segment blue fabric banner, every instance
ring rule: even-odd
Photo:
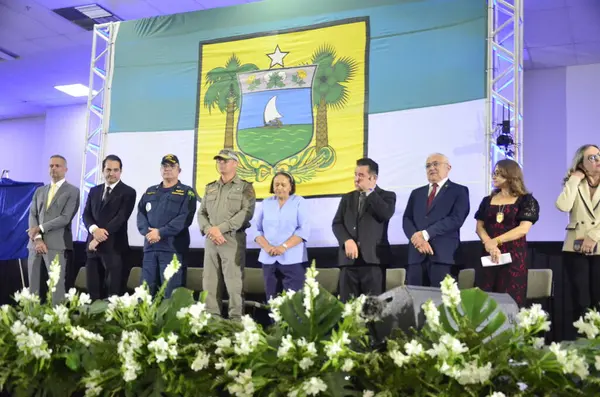
[[[37,182],[19,182],[3,177],[0,181],[0,260],[10,260],[24,258],[28,256],[27,246],[28,240],[28,236],[26,232],[28,228],[28,218],[29,210],[35,190],[44,184]]]

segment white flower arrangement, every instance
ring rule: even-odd
[[[78,391],[89,397],[118,394],[125,391],[133,395],[154,393],[166,396],[289,396],[293,397],[324,396],[396,397],[405,395],[446,397],[462,395],[496,397],[600,395],[600,314],[593,309],[574,324],[584,337],[573,344],[568,343],[545,345],[542,335],[549,330],[548,316],[539,305],[521,309],[515,326],[505,330],[506,318],[487,294],[477,289],[459,291],[454,279],[448,278],[441,283],[442,305],[429,301],[422,306],[427,322],[425,327],[410,333],[390,336],[383,346],[372,346],[371,323],[377,319],[380,311],[372,297],[362,296],[343,304],[318,284],[314,265],[308,269],[304,288],[297,292],[289,291],[268,301],[274,325],[265,329],[249,316],[233,321],[216,318],[207,313],[203,300],[195,301],[191,292],[183,288],[175,290],[169,299],[163,299],[166,282],[180,269],[176,257],[164,272],[165,282],[154,298],[144,284],[133,293],[92,303],[88,295],[69,290],[63,302],[42,304],[37,296],[24,289],[15,295],[16,306],[1,306],[0,314],[0,386],[24,396],[27,390],[35,390],[51,397],[64,397]],[[51,278],[49,296],[55,281]]]

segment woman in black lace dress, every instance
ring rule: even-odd
[[[482,267],[477,276],[477,286],[483,290],[490,292],[509,293],[520,307],[525,304],[527,287],[527,245],[525,237],[532,226],[539,218],[539,203],[525,188],[522,171],[517,162],[510,160],[501,160],[496,164],[493,177],[494,190],[491,195],[483,199],[475,215],[477,222],[477,233],[484,245],[484,256],[490,255],[494,263],[498,263],[501,254],[510,253],[512,262],[507,264],[488,267]]]

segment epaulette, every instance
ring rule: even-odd
[[[207,187],[213,184],[217,183],[217,180],[215,180],[211,182],[206,185]]]
[[[160,188],[160,184],[158,185],[150,186],[146,191],[145,193],[148,194],[155,194],[158,189]]]

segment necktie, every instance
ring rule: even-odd
[[[107,187],[104,193],[103,200],[102,198],[102,203],[105,203],[109,197],[109,196],[111,192],[111,188],[109,187]]]
[[[427,209],[429,209],[436,195],[438,185],[439,184],[435,183],[432,185],[432,189],[431,192],[428,197],[427,204]]]
[[[364,207],[364,203],[366,198],[366,194],[365,192],[361,192],[359,196],[359,200],[358,209],[359,214],[363,212],[362,211]]]
[[[52,183],[49,191],[46,205],[46,209],[48,209],[52,201],[55,194],[56,189],[56,185]]]

